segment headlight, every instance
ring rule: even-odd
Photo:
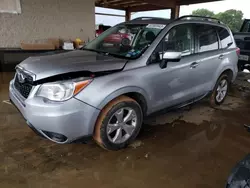
[[[36,96],[38,96],[46,98],[52,101],[63,101],[67,100],[71,98],[75,95],[77,94],[91,82],[93,80],[86,80],[84,81],[70,81],[60,82],[48,83],[41,85],[36,94]]]

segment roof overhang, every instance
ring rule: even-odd
[[[179,5],[186,5],[200,3],[210,2],[217,1],[221,1],[219,0],[96,0],[95,3],[96,6],[99,7],[109,8],[123,10],[128,10],[131,12],[146,11],[153,10],[168,9],[173,8]]]

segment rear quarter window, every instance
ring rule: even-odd
[[[233,44],[233,41],[231,36],[227,29],[218,27],[217,29],[221,43],[222,48],[226,48]]]

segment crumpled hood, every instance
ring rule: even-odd
[[[63,53],[53,55],[49,55],[32,57],[28,58],[22,62],[18,65],[28,71],[36,75],[36,80],[38,80],[61,74],[76,72],[84,71],[88,71],[94,73],[108,71],[115,71],[122,70],[128,60],[116,58],[111,56],[104,55],[93,52],[81,50],[74,51]]]

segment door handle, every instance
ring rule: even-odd
[[[220,60],[224,59],[224,54],[221,54],[219,57]]]
[[[196,68],[199,64],[196,62],[195,62],[191,64],[190,67],[192,69]]]

